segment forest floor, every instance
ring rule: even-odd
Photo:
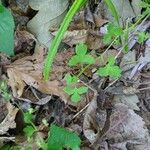
[[[65,34],[54,61],[52,70],[48,81],[43,80],[43,68],[44,62],[51,39],[57,34],[58,28],[54,27],[59,25],[63,18],[69,5],[68,1],[62,2],[60,11],[56,3],[48,7],[44,1],[32,2],[12,0],[7,0],[7,6],[12,12],[15,22],[15,34],[14,32],[15,54],[13,57],[7,57],[4,53],[0,53],[0,79],[1,83],[0,90],[0,149],[4,150],[9,149],[13,150],[17,149],[27,150],[27,148],[37,150],[44,147],[37,139],[42,139],[46,144],[50,125],[55,124],[65,131],[75,132],[81,140],[80,149],[83,150],[150,150],[150,35],[150,16],[143,17],[140,21],[136,23],[139,14],[148,8],[141,9],[135,5],[134,1],[126,1],[122,7],[120,0],[117,7],[120,18],[120,23],[124,28],[128,29],[132,23],[136,24],[133,29],[127,31],[125,35],[113,22],[113,18],[103,2],[94,3],[93,1],[79,11],[74,17],[68,29]],[[56,141],[55,145],[62,143],[61,135],[63,132],[59,131],[58,134],[55,130]],[[70,137],[65,134],[64,139],[65,142],[72,140],[72,143],[76,138]],[[73,56],[79,56],[77,65],[74,65]],[[74,77],[78,77],[75,85],[69,87],[70,83],[74,82]],[[121,37],[118,41],[113,40],[118,36]],[[98,74],[99,67],[103,71]],[[120,44],[120,40],[123,43],[129,41],[125,44]],[[94,59],[95,63],[89,63]],[[88,59],[84,61],[84,56]],[[60,150],[55,147],[54,150]],[[49,134],[52,135],[52,130]]]

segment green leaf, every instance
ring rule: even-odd
[[[90,55],[85,53],[87,53],[87,46],[85,44],[81,43],[77,45],[76,46],[76,55],[72,56],[70,60],[69,59],[69,64],[70,66],[74,66],[78,64],[93,64],[95,61],[93,57]]]
[[[4,12],[4,8],[0,3],[0,13]]]
[[[68,95],[72,95],[74,92],[74,88],[73,88],[69,86],[68,86],[64,88],[64,90]]]
[[[76,55],[74,57],[73,55],[69,61],[69,66],[73,66],[77,65],[80,61],[79,57]]]
[[[102,68],[99,68],[97,72],[98,74],[99,75],[103,77],[104,76],[105,77],[109,75],[109,70],[107,66],[106,66]]]
[[[82,61],[84,63],[89,64],[93,64],[95,62],[94,58],[90,55],[85,55]]]
[[[36,131],[32,126],[28,126],[23,129],[23,130],[26,135],[28,138],[32,137],[35,131]]]
[[[112,77],[116,78],[117,76],[117,78],[121,76],[121,71],[119,67],[118,66],[114,66],[109,68],[109,73],[111,76]]]
[[[87,46],[85,44],[81,43],[80,42],[77,46],[76,44],[76,53],[78,56],[82,56],[86,55],[87,51]]]
[[[143,32],[139,32],[138,35],[138,42],[141,44],[143,44],[146,39],[149,38],[150,38],[150,34],[148,33]]]
[[[115,58],[110,56],[108,59],[108,65],[113,66],[115,63]]]
[[[32,121],[33,115],[31,114],[32,113],[26,112],[24,114],[24,119],[25,123],[31,123]]]
[[[123,32],[122,28],[118,26],[111,23],[109,23],[107,27],[107,33],[103,36],[103,40],[104,44],[108,44],[118,36],[118,37],[122,35],[123,33]]]
[[[5,6],[0,5],[0,52],[4,52],[5,54],[10,55],[8,56],[14,55],[14,29],[15,27],[14,23],[13,16],[12,16],[10,11],[4,7]]]
[[[67,84],[68,85],[72,83],[72,78],[70,74],[66,74],[64,78]]]
[[[77,91],[78,91],[78,94],[83,94],[87,92],[88,91],[88,87],[82,86],[80,87],[79,87]]]
[[[73,83],[76,83],[78,81],[78,77],[76,76],[71,76],[70,74],[66,74],[64,79],[66,79],[64,80],[68,83],[66,84],[69,85]]]
[[[107,63],[106,66],[99,68],[97,72],[99,74],[97,75],[108,77],[106,76],[110,76],[114,78],[117,78],[121,76],[121,69],[117,66],[115,64],[115,59],[112,57],[110,57],[108,61],[108,65]]]
[[[81,96],[79,95],[78,91],[75,91],[71,97],[71,101],[76,103],[80,101],[81,100]]]
[[[63,128],[61,128],[53,124],[52,126],[51,124],[48,140],[48,150],[63,150],[63,148],[69,148],[73,150],[80,150],[79,145],[80,147],[81,141],[77,134],[75,133],[73,133]]]
[[[32,148],[30,147],[26,147],[21,150],[32,150]]]

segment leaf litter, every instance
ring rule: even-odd
[[[81,42],[86,43],[91,55],[94,57],[97,53],[102,53],[106,45],[102,41],[103,34],[107,32],[101,32],[105,26],[112,18],[108,10],[104,10],[103,3],[100,3],[99,13],[93,13],[87,5],[85,12],[82,10],[76,15],[63,39],[65,50],[58,53],[54,62],[50,80],[46,82],[43,79],[42,71],[48,44],[52,37],[56,35],[57,28],[67,10],[68,4],[68,0],[61,8],[58,18],[49,13],[44,13],[48,8],[44,10],[45,3],[38,1],[35,6],[35,1],[20,4],[17,0],[16,6],[10,5],[10,9],[14,12],[21,11],[22,16],[28,16],[29,5],[34,10],[38,10],[37,14],[26,18],[27,27],[29,31],[25,28],[20,28],[24,19],[20,20],[15,34],[15,41],[16,53],[24,53],[25,56],[18,55],[13,58],[11,62],[2,55],[0,59],[2,80],[6,79],[11,89],[12,98],[10,103],[0,103],[0,108],[5,108],[4,117],[1,116],[0,131],[0,146],[3,146],[5,142],[12,141],[20,146],[29,146],[24,136],[17,133],[16,130],[19,130],[17,119],[19,110],[16,106],[20,105],[19,107],[26,110],[32,106],[36,110],[34,120],[39,130],[35,135],[35,139],[48,137],[48,129],[42,123],[43,117],[48,121],[49,125],[54,123],[67,129],[75,131],[80,135],[82,142],[81,149],[85,150],[92,149],[98,150],[99,148],[104,150],[117,149],[126,150],[130,149],[141,150],[149,150],[150,144],[150,138],[149,134],[150,126],[150,101],[149,55],[149,39],[146,39],[144,51],[138,51],[136,45],[138,41],[137,35],[131,32],[131,37],[128,43],[130,51],[127,54],[119,55],[120,67],[122,70],[122,75],[120,79],[115,81],[110,77],[104,80],[97,76],[89,75],[93,70],[87,69],[82,76],[82,81],[78,82],[78,86],[88,85],[88,93],[82,96],[80,103],[72,103],[69,96],[64,92],[64,87],[66,86],[66,82],[64,78],[66,73],[75,74],[80,70],[80,66],[71,68],[66,65],[71,57],[75,56],[74,45]],[[124,3],[128,3],[122,14],[121,25],[128,17],[133,18],[141,11],[139,7],[132,7],[134,2],[122,1],[120,6],[114,1],[119,10]],[[104,52],[103,59],[96,61],[96,65],[91,66],[95,68],[109,64],[109,57],[118,55],[118,48],[113,45],[110,49]],[[149,27],[149,18],[145,22],[140,24],[136,30],[146,32]],[[35,140],[30,146],[34,149],[38,149]],[[43,12],[47,19],[42,22]],[[11,133],[12,129],[16,129],[15,134]],[[4,109],[0,109],[0,115],[2,112]],[[31,19],[28,23],[29,17]],[[55,22],[57,25],[53,26]],[[125,10],[129,10],[127,13]]]

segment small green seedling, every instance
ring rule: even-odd
[[[150,34],[148,33],[143,32],[139,32],[138,35],[138,43],[140,44],[144,44],[144,41],[148,38],[150,38]]]
[[[0,93],[3,98],[7,101],[10,101],[12,97],[12,96],[8,91],[8,87],[6,82],[5,81],[1,81],[0,84]]]
[[[27,141],[31,142],[30,141],[32,140],[33,136],[33,135],[37,130],[31,125],[27,125],[23,130],[25,134],[27,137]]]
[[[91,55],[87,54],[87,46],[85,44],[81,43],[75,46],[77,47],[75,49],[76,55],[72,56],[70,60],[69,61],[69,66],[74,66],[78,64],[93,64],[95,61],[93,57]]]
[[[53,124],[52,124],[50,128],[50,130],[48,140],[48,149],[51,150],[62,150],[64,148],[75,150],[80,150],[80,147],[81,141],[77,134],[69,131],[63,128],[57,126]]]
[[[64,88],[64,90],[67,94],[71,96],[72,103],[73,102],[75,102],[76,103],[80,101],[81,100],[81,96],[79,95],[84,94],[88,91],[88,88],[84,86],[78,87],[80,88],[74,87],[76,88],[68,87],[68,86]]]
[[[79,95],[84,94],[88,91],[88,88],[84,86],[82,86],[78,88],[77,89],[76,84],[78,81],[79,80],[78,77],[74,76],[69,75],[71,74],[66,74],[65,78],[64,78],[66,81],[67,85],[64,89],[65,92],[70,96],[71,96],[71,101],[74,102],[79,102],[81,98],[82,97]]]
[[[107,32],[104,36],[103,39],[104,44],[109,44],[117,37],[121,36],[123,33],[123,32],[122,28],[118,26],[111,23],[109,23],[107,27]],[[118,41],[117,40],[118,43],[117,44],[120,42]]]
[[[30,124],[31,123],[33,118],[33,113],[36,111],[32,108],[29,108],[27,112],[24,112],[24,119],[25,123]]]
[[[26,136],[27,136],[27,140],[30,141],[32,140],[33,136],[33,135],[37,130],[37,129],[33,123],[32,121],[33,117],[33,113],[36,111],[32,108],[31,108],[26,112],[24,114],[24,122],[28,124],[23,130]]]
[[[115,78],[117,78],[121,76],[121,69],[116,65],[115,64],[115,58],[111,57],[108,59],[108,64],[106,64],[106,66],[102,68],[99,68],[97,72],[98,74],[98,75],[106,77],[109,76]]]
[[[144,13],[142,14],[143,16],[150,15],[150,2],[146,2],[142,1],[140,5],[141,7],[145,9]]]
[[[70,85],[74,83],[77,83],[79,79],[77,76],[71,76],[70,74],[66,74],[64,80],[65,78],[65,80],[68,86],[69,85]]]

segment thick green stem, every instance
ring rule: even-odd
[[[78,10],[85,4],[87,0],[75,0],[73,4],[69,10],[62,23],[59,29],[57,34],[51,44],[51,45],[48,50],[48,53],[47,57],[45,61],[43,75],[44,75],[44,79],[47,80],[49,79],[49,74],[52,68],[52,64],[54,59],[57,52],[57,50],[60,44],[64,34],[68,27],[73,17]]]

